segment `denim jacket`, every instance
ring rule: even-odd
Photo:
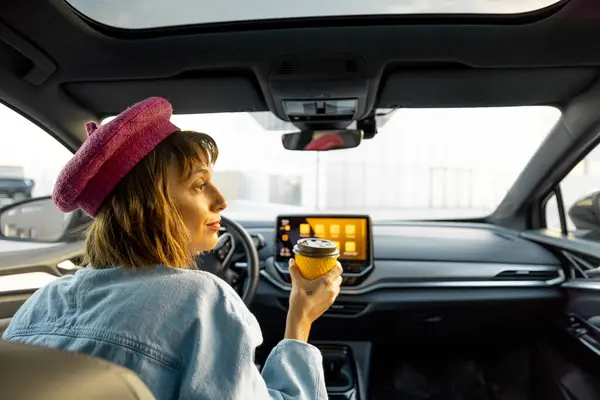
[[[132,270],[119,267],[104,269],[85,268],[72,276],[60,278],[34,293],[16,313],[2,338],[9,340],[58,348],[92,355],[126,367],[136,372],[158,399],[258,399],[313,400],[327,398],[321,354],[315,346],[294,340],[283,340],[273,349],[260,373],[254,363],[254,350],[262,341],[262,334],[258,323],[234,290],[222,280],[206,272],[166,268],[161,266],[149,270]]]

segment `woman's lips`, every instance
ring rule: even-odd
[[[219,231],[221,226],[220,225],[221,220],[217,220],[219,221],[216,221],[206,225],[209,228],[216,231]]]

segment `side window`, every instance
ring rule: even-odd
[[[0,103],[0,207],[5,207],[14,203],[33,198],[51,195],[59,172],[73,155],[71,152],[45,131],[18,113]],[[42,204],[49,210],[38,210],[33,207],[12,210],[12,213],[4,213],[0,224],[1,233],[5,237],[24,239],[35,238],[42,240],[44,234],[43,229],[31,230],[23,229],[24,221],[33,218],[62,218],[52,202],[48,201]],[[0,243],[0,252],[10,250],[10,243]],[[13,243],[15,250],[19,248],[18,243]],[[31,216],[24,216],[29,212]]]
[[[577,164],[561,182],[559,186],[562,196],[565,216],[566,230],[571,234],[577,237],[600,242],[600,145],[587,155],[582,161]],[[555,194],[549,200],[546,206],[546,227],[557,231],[561,231],[560,211]]]
[[[560,214],[559,208],[557,203],[557,199],[554,193],[549,199],[546,204],[545,209],[545,214],[546,228],[559,232],[561,231],[561,227]]]

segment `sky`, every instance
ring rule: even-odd
[[[230,21],[238,21],[263,19],[346,15],[401,14],[460,13],[468,14],[473,13],[503,14],[528,12],[549,6],[559,0],[374,0],[370,1],[360,0],[315,0],[293,1],[269,0],[228,0],[210,1],[188,0],[67,0],[74,8],[93,19],[105,24],[125,28],[142,28]]]

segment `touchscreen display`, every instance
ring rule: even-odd
[[[352,266],[367,266],[371,264],[370,233],[369,217],[363,216],[349,217],[309,216],[280,216],[277,220],[277,230],[276,235],[277,253],[276,257],[277,261],[286,261],[293,256],[293,247],[300,238],[318,237],[332,241],[337,245],[340,252],[339,260],[343,265]]]

